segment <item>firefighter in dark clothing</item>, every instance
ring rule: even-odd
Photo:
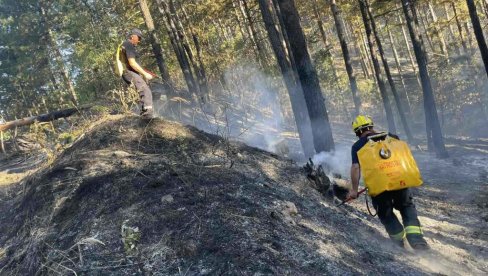
[[[381,222],[384,226],[391,239],[397,244],[403,247],[405,236],[412,248],[419,250],[424,250],[429,248],[423,236],[415,205],[412,201],[412,194],[408,188],[391,191],[385,191],[373,197],[372,202],[375,209]],[[361,176],[358,152],[368,141],[368,137],[377,134],[373,129],[374,124],[370,117],[360,115],[355,118],[352,124],[354,133],[360,138],[352,147],[351,153],[352,157],[351,175],[352,189],[347,196],[350,198],[357,198],[359,182]],[[403,226],[399,221],[393,210],[395,208],[400,212],[403,222]],[[386,133],[383,136],[379,135],[378,138],[371,139],[385,139]],[[388,134],[395,139],[399,139],[396,135]]]
[[[151,118],[153,114],[153,108],[152,93],[146,81],[152,80],[153,76],[147,72],[137,63],[136,58],[137,54],[135,48],[142,38],[142,32],[138,29],[133,29],[129,34],[128,39],[123,42],[120,48],[120,60],[124,66],[122,77],[127,84],[134,84],[140,96],[141,110],[141,114],[142,116]]]

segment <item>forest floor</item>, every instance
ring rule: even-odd
[[[426,238],[431,247],[431,251],[418,253],[409,248],[401,249],[391,245],[379,220],[368,214],[362,197],[346,206],[336,207],[337,201],[320,194],[308,180],[301,166],[286,158],[187,126],[158,118],[143,122],[138,116],[115,115],[105,117],[92,125],[89,130],[52,161],[47,161],[43,153],[1,159],[0,168],[0,275],[55,275],[59,274],[98,275],[347,275],[366,274],[401,275],[488,275],[488,140],[447,139],[450,159],[438,160],[426,152],[413,152],[426,182],[421,188],[414,190],[415,200]],[[341,168],[348,167],[346,155],[353,139],[344,128],[335,135]]]

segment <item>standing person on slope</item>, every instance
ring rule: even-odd
[[[140,96],[141,110],[141,116],[148,118],[152,118],[153,114],[153,108],[152,93],[146,81],[152,80],[153,76],[139,65],[136,60],[137,53],[136,51],[136,47],[142,39],[142,32],[137,28],[131,30],[126,40],[119,46],[117,54],[117,59],[123,68],[119,74],[127,84],[134,84]]]

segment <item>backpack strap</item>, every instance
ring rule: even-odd
[[[120,44],[117,49],[116,58],[118,60],[120,60],[120,51],[122,47],[123,43],[124,42],[120,43]]]
[[[115,57],[115,72],[117,76],[122,77],[124,71],[126,70],[126,66],[121,62],[120,57],[120,52],[122,48],[124,42],[122,42],[117,48],[117,49]]]
[[[371,140],[376,139],[374,138],[386,137],[390,135],[386,132],[382,132],[377,134],[371,135],[367,137],[368,141]]]

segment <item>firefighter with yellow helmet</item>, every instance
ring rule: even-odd
[[[359,181],[362,176],[380,220],[392,240],[397,244],[403,247],[405,237],[413,249],[420,250],[430,249],[424,238],[416,210],[409,187],[421,186],[422,180],[418,168],[406,143],[402,141],[395,135],[388,133],[378,133],[374,131],[374,124],[371,118],[363,115],[358,115],[352,123],[352,128],[359,140],[354,143],[351,150],[352,161],[351,172],[352,189],[347,196],[352,199],[357,198]],[[392,210],[397,209],[402,217],[403,225]]]

